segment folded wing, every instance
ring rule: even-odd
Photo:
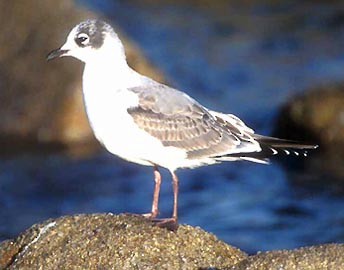
[[[260,151],[260,147],[253,137],[253,131],[247,127],[237,118],[228,114],[226,118],[230,117],[231,121],[224,119],[222,114],[209,111],[187,95],[177,90],[161,84],[156,84],[143,87],[132,88],[129,90],[136,93],[139,97],[139,105],[128,109],[128,113],[132,116],[134,121],[139,127],[147,132],[152,136],[161,141],[164,146],[172,146],[184,150],[190,159],[201,158],[215,158],[220,156],[233,154],[241,152],[251,152]]]

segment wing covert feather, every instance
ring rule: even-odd
[[[160,140],[164,146],[173,146],[185,150],[187,154],[188,158],[202,158],[218,156],[221,154],[227,154],[242,146],[246,143],[251,143],[252,137],[243,132],[232,124],[217,116],[213,116],[207,109],[185,94],[179,91],[164,85],[158,85],[133,88],[129,89],[139,96],[139,105],[128,109],[128,113],[132,116],[135,123],[142,129],[154,137]]]

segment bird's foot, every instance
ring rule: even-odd
[[[177,231],[178,227],[178,222],[176,218],[165,218],[163,219],[152,219],[152,223],[153,222],[155,226],[157,226],[161,228],[165,228],[171,231]]]
[[[161,228],[165,228],[171,231],[176,231],[178,228],[178,223],[177,218],[156,218],[157,214],[157,213],[136,214],[134,214],[130,213],[130,215],[135,216],[140,216],[150,220],[153,224],[153,225],[157,226]]]

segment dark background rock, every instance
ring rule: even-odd
[[[312,139],[321,145],[320,151],[333,151],[334,155],[339,156],[344,159],[344,84],[336,84],[313,89],[307,92],[307,94],[293,98],[281,110],[277,123],[276,134],[294,139]]]
[[[96,144],[85,115],[81,95],[81,84],[82,64],[70,58],[47,63],[45,57],[49,51],[58,47],[64,43],[66,36],[74,25],[87,18],[96,18],[100,16],[74,4],[74,1],[69,0],[55,1],[51,0],[43,1],[36,0],[32,1],[0,1],[0,22],[2,26],[2,31],[0,37],[0,141],[1,153],[28,150],[42,151],[43,148],[37,149],[37,144],[43,144],[49,147],[69,146],[82,143],[90,144]],[[125,44],[128,50],[129,62],[139,71],[162,80],[162,75],[149,65],[140,53],[135,45]]]
[[[302,177],[298,180],[294,178],[295,181],[311,184],[316,184],[320,182],[332,183],[337,191],[342,193],[344,190],[344,93],[344,84],[334,84],[312,89],[305,94],[294,98],[287,103],[280,111],[274,135],[302,141],[302,140],[319,144],[319,148],[312,154],[308,163],[309,170],[313,171],[313,175],[318,177],[309,177],[309,179]]]

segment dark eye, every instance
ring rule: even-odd
[[[78,45],[81,46],[85,46],[87,45],[89,41],[89,37],[88,35],[84,33],[80,33],[76,38],[75,40]]]
[[[80,37],[77,39],[81,42],[83,42],[89,38],[85,37]]]

